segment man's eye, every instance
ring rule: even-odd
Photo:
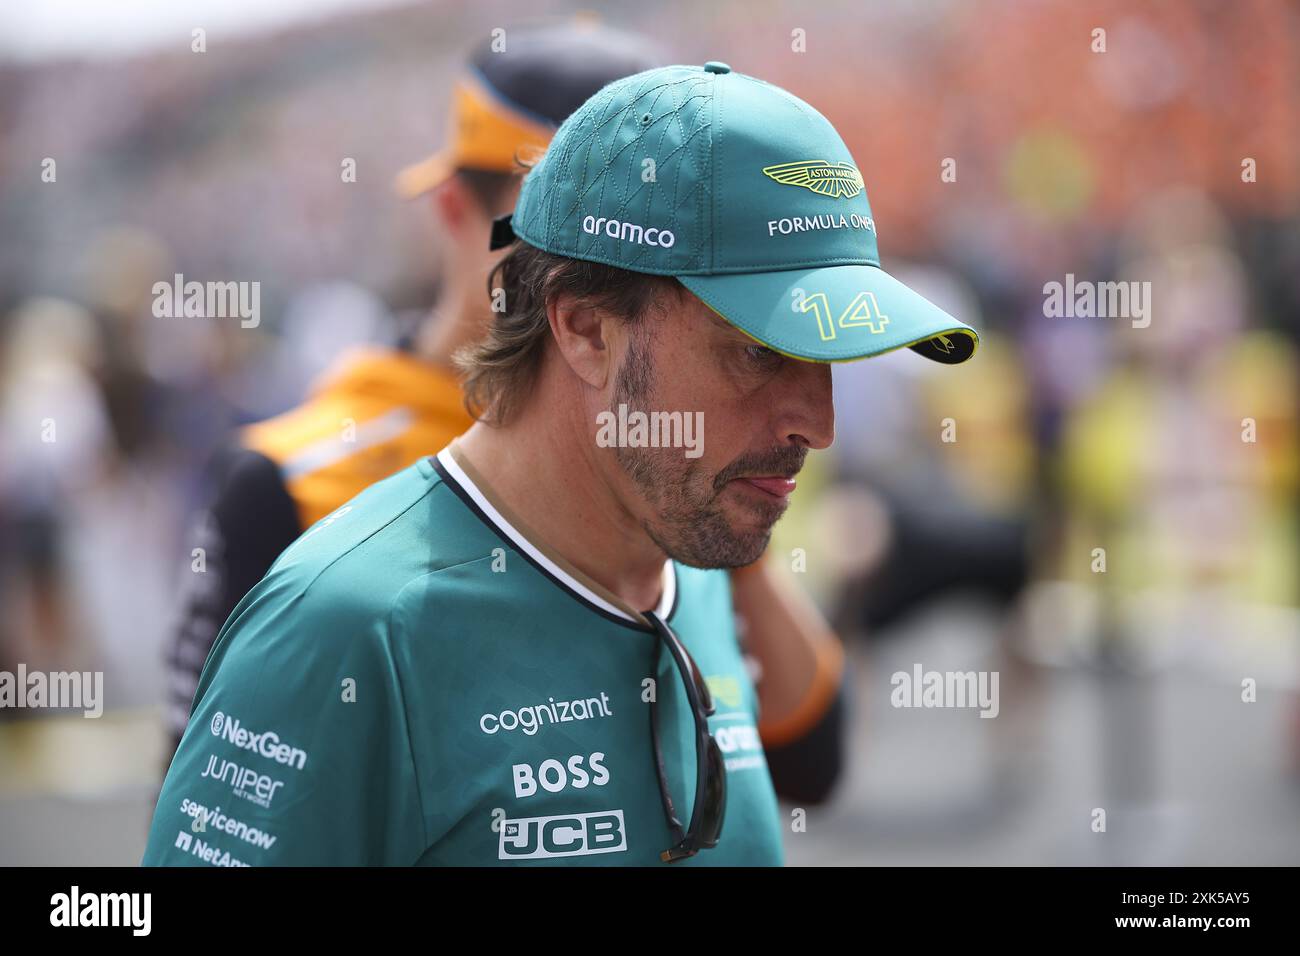
[[[761,345],[751,345],[746,347],[747,354],[753,360],[755,364],[766,366],[773,364],[781,358],[780,353]]]

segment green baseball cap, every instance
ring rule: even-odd
[[[892,277],[880,267],[876,229],[860,173],[843,141],[829,121],[805,102],[773,85],[713,62],[701,66],[670,66],[636,74],[605,86],[562,124],[544,155],[525,178],[514,215],[494,231],[493,246],[507,244],[513,235],[551,254],[608,264],[631,271],[672,276],[732,325],[773,350],[809,361],[855,360],[906,347],[939,362],[954,364],[969,358],[977,348],[978,334]]]

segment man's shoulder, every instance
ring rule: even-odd
[[[304,528],[322,518],[368,486],[464,433],[474,422],[465,409],[456,377],[449,370],[400,350],[372,347],[348,352],[320,380],[303,402],[280,414],[240,429],[238,441],[274,464],[291,496]]]
[[[673,615],[674,620],[680,615],[732,617],[732,599],[730,575],[728,571],[720,569],[704,569],[687,566],[675,561],[674,565],[676,585]]]
[[[491,560],[492,538],[447,486],[427,457],[373,485],[309,528],[282,553],[239,611],[264,620],[286,614],[296,621],[315,620],[332,631],[354,629],[362,623],[386,621],[399,594],[414,581],[426,588],[435,585],[440,571],[481,559]]]

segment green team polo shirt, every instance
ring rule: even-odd
[[[643,617],[546,549],[505,507],[453,445],[370,487],[302,535],[234,609],[204,666],[188,728],[168,772],[152,822],[144,865],[661,865],[659,854],[671,845],[654,767],[648,695],[658,693],[666,771],[683,825],[689,821],[697,776],[692,717],[677,669]],[[756,694],[737,644],[728,574],[666,562],[659,613],[679,635],[710,684],[717,708],[708,723],[727,761],[727,805],[719,845],[673,866],[782,864],[778,807],[758,734]]]

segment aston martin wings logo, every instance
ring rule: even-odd
[[[860,173],[853,165],[844,162],[834,163],[823,160],[807,160],[773,165],[763,169],[764,174],[782,184],[799,186],[832,198],[852,198],[863,191],[864,185]]]

